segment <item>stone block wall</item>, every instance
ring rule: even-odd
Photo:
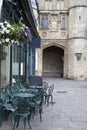
[[[63,61],[64,59],[63,72],[63,77],[66,78],[77,80],[83,80],[87,79],[87,39],[87,1],[85,0],[66,0],[58,2],[57,0],[49,1],[41,0],[43,1],[38,0],[39,2],[40,11],[40,15],[44,14],[48,14],[48,29],[41,29],[41,27],[39,32],[42,39],[42,49],[43,50],[54,45],[55,46],[61,48],[63,47],[64,51],[64,56]],[[66,16],[66,28],[64,29],[61,28],[61,18],[64,13]],[[42,59],[42,65],[43,63],[43,57]],[[43,51],[42,51],[42,55],[43,55]],[[59,70],[61,70],[60,67]],[[42,71],[43,73],[43,68]]]

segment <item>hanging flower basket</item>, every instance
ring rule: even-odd
[[[17,23],[19,24],[15,24],[11,25],[9,22],[5,21],[6,22],[0,23],[0,44],[8,45],[11,44],[18,44],[19,42],[23,42],[22,43],[28,40],[30,40],[31,42],[32,38],[31,31],[30,30],[26,25],[21,22]]]

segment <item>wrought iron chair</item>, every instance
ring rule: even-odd
[[[42,86],[43,84],[43,80],[41,76],[30,76],[29,79],[29,84],[32,86]]]
[[[24,98],[18,98],[16,97],[13,101],[13,103],[16,108],[16,110],[14,112],[12,118],[13,116],[13,129],[11,130],[14,130],[16,125],[16,127],[18,127],[20,118],[23,117],[24,123],[24,130],[26,130],[26,121],[28,121],[29,128],[31,129],[31,126],[29,121],[30,119],[30,115],[28,101]]]
[[[48,83],[47,82],[43,82],[44,92],[45,104],[46,104],[47,99],[47,95]]]
[[[1,99],[3,103],[2,107],[3,105],[3,116],[4,120],[7,120],[9,116],[9,114],[15,110],[15,109],[12,105],[10,101],[9,96],[7,92],[8,91],[3,90],[5,91],[1,91]]]
[[[54,85],[50,85],[48,89],[47,90],[47,106],[49,106],[49,100],[51,97],[51,102],[53,106],[53,95]]]
[[[1,130],[3,119],[3,102],[1,98],[0,100],[0,130]]]
[[[33,111],[34,115],[37,108],[39,111],[40,116],[40,120],[42,123],[42,105],[43,101],[44,89],[43,88],[39,88],[37,91],[36,95],[32,98],[31,99],[30,101],[29,99],[29,105],[31,109],[31,114]]]

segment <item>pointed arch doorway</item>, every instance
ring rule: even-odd
[[[42,73],[43,77],[60,77],[58,78],[63,77],[63,69],[64,65],[63,61],[64,57],[64,50],[59,47],[55,46],[52,46],[48,47],[44,49],[43,50],[43,68]]]

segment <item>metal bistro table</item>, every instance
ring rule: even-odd
[[[30,86],[31,89],[40,89],[45,87],[42,85],[40,86]]]
[[[31,98],[35,96],[35,94],[24,92],[26,93],[22,92],[18,92],[20,93],[16,93],[15,92],[14,97],[22,97],[27,98]]]
[[[28,124],[31,129],[31,126],[29,122],[29,120],[30,116],[29,118],[30,113],[28,109],[29,106],[28,105],[29,98],[31,98],[35,96],[36,95],[31,93],[25,92],[18,92],[20,93],[15,93],[14,96],[14,98],[19,98],[17,100],[17,104],[14,105],[18,108],[17,109],[13,114],[13,130],[14,130],[16,122],[15,118],[16,119],[15,117],[17,116],[17,123],[16,127],[18,127],[20,118],[20,116],[22,116],[24,121],[24,130],[26,130],[26,120],[28,120]],[[27,100],[28,98],[28,102]],[[15,101],[14,103],[16,103]]]

